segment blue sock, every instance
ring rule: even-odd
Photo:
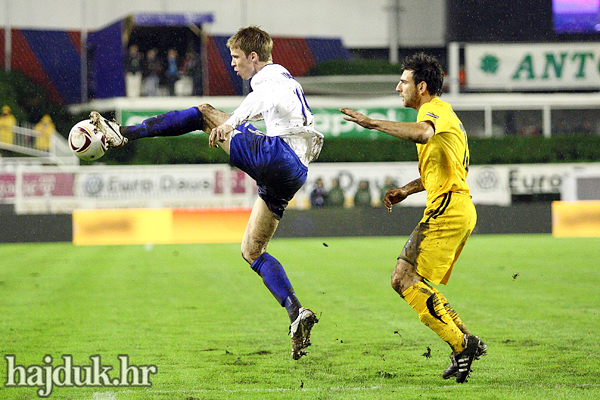
[[[197,107],[193,107],[188,109],[179,111],[173,111],[146,119],[142,123],[131,126],[122,126],[120,131],[122,135],[130,140],[134,140],[147,137],[166,136],[176,136],[203,129],[203,115]]]
[[[267,253],[263,253],[259,258],[258,257],[250,267],[261,276],[265,285],[281,305],[284,306],[287,298],[294,295],[293,287],[287,277],[282,265],[273,257]]]

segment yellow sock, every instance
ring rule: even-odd
[[[402,296],[418,314],[421,321],[438,335],[443,340],[448,343],[454,352],[458,353],[464,350],[464,335],[448,314],[442,302],[436,293],[431,289],[434,289],[422,281],[403,291]]]
[[[470,334],[470,332],[457,313],[450,305],[448,301],[443,294],[433,287],[431,287],[432,291],[437,295],[439,299],[442,303],[448,314],[463,334]]]

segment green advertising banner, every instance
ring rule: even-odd
[[[312,108],[315,120],[315,126],[316,130],[324,134],[326,138],[351,138],[374,139],[391,138],[390,136],[377,131],[370,130],[363,128],[356,124],[344,120],[344,114],[340,113],[337,108]],[[417,112],[413,109],[401,108],[385,108],[358,108],[357,111],[361,112],[372,118],[386,120],[402,122],[412,122],[416,121]],[[135,125],[150,117],[167,112],[169,110],[122,110],[119,119],[123,125]],[[264,131],[265,126],[263,121],[252,122],[257,128]],[[222,109],[226,112],[230,112],[234,109]]]
[[[339,112],[338,108],[312,108],[315,120],[315,126],[316,130],[323,133],[326,138],[335,138],[339,137],[348,138],[376,139],[385,138],[391,138],[390,136],[380,132],[366,129],[356,124],[344,120],[345,115]],[[356,110],[374,119],[378,119],[402,122],[412,122],[416,121],[417,112],[413,109],[401,108],[357,108]]]

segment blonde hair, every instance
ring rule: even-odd
[[[243,51],[246,56],[249,56],[251,52],[255,52],[258,55],[259,61],[265,62],[272,61],[272,57],[271,53],[273,48],[273,42],[269,34],[256,26],[248,26],[250,27],[241,28],[236,34],[229,38],[226,44],[228,48],[238,48]]]

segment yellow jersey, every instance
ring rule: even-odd
[[[431,205],[435,199],[447,192],[459,192],[470,196],[469,188],[466,180],[467,176],[469,160],[469,153],[467,137],[464,127],[452,109],[451,105],[436,97],[429,102],[422,105],[418,111],[417,122],[432,121],[435,131],[434,136],[425,144],[417,144],[419,164],[419,170],[423,186],[427,192],[427,206]]]

